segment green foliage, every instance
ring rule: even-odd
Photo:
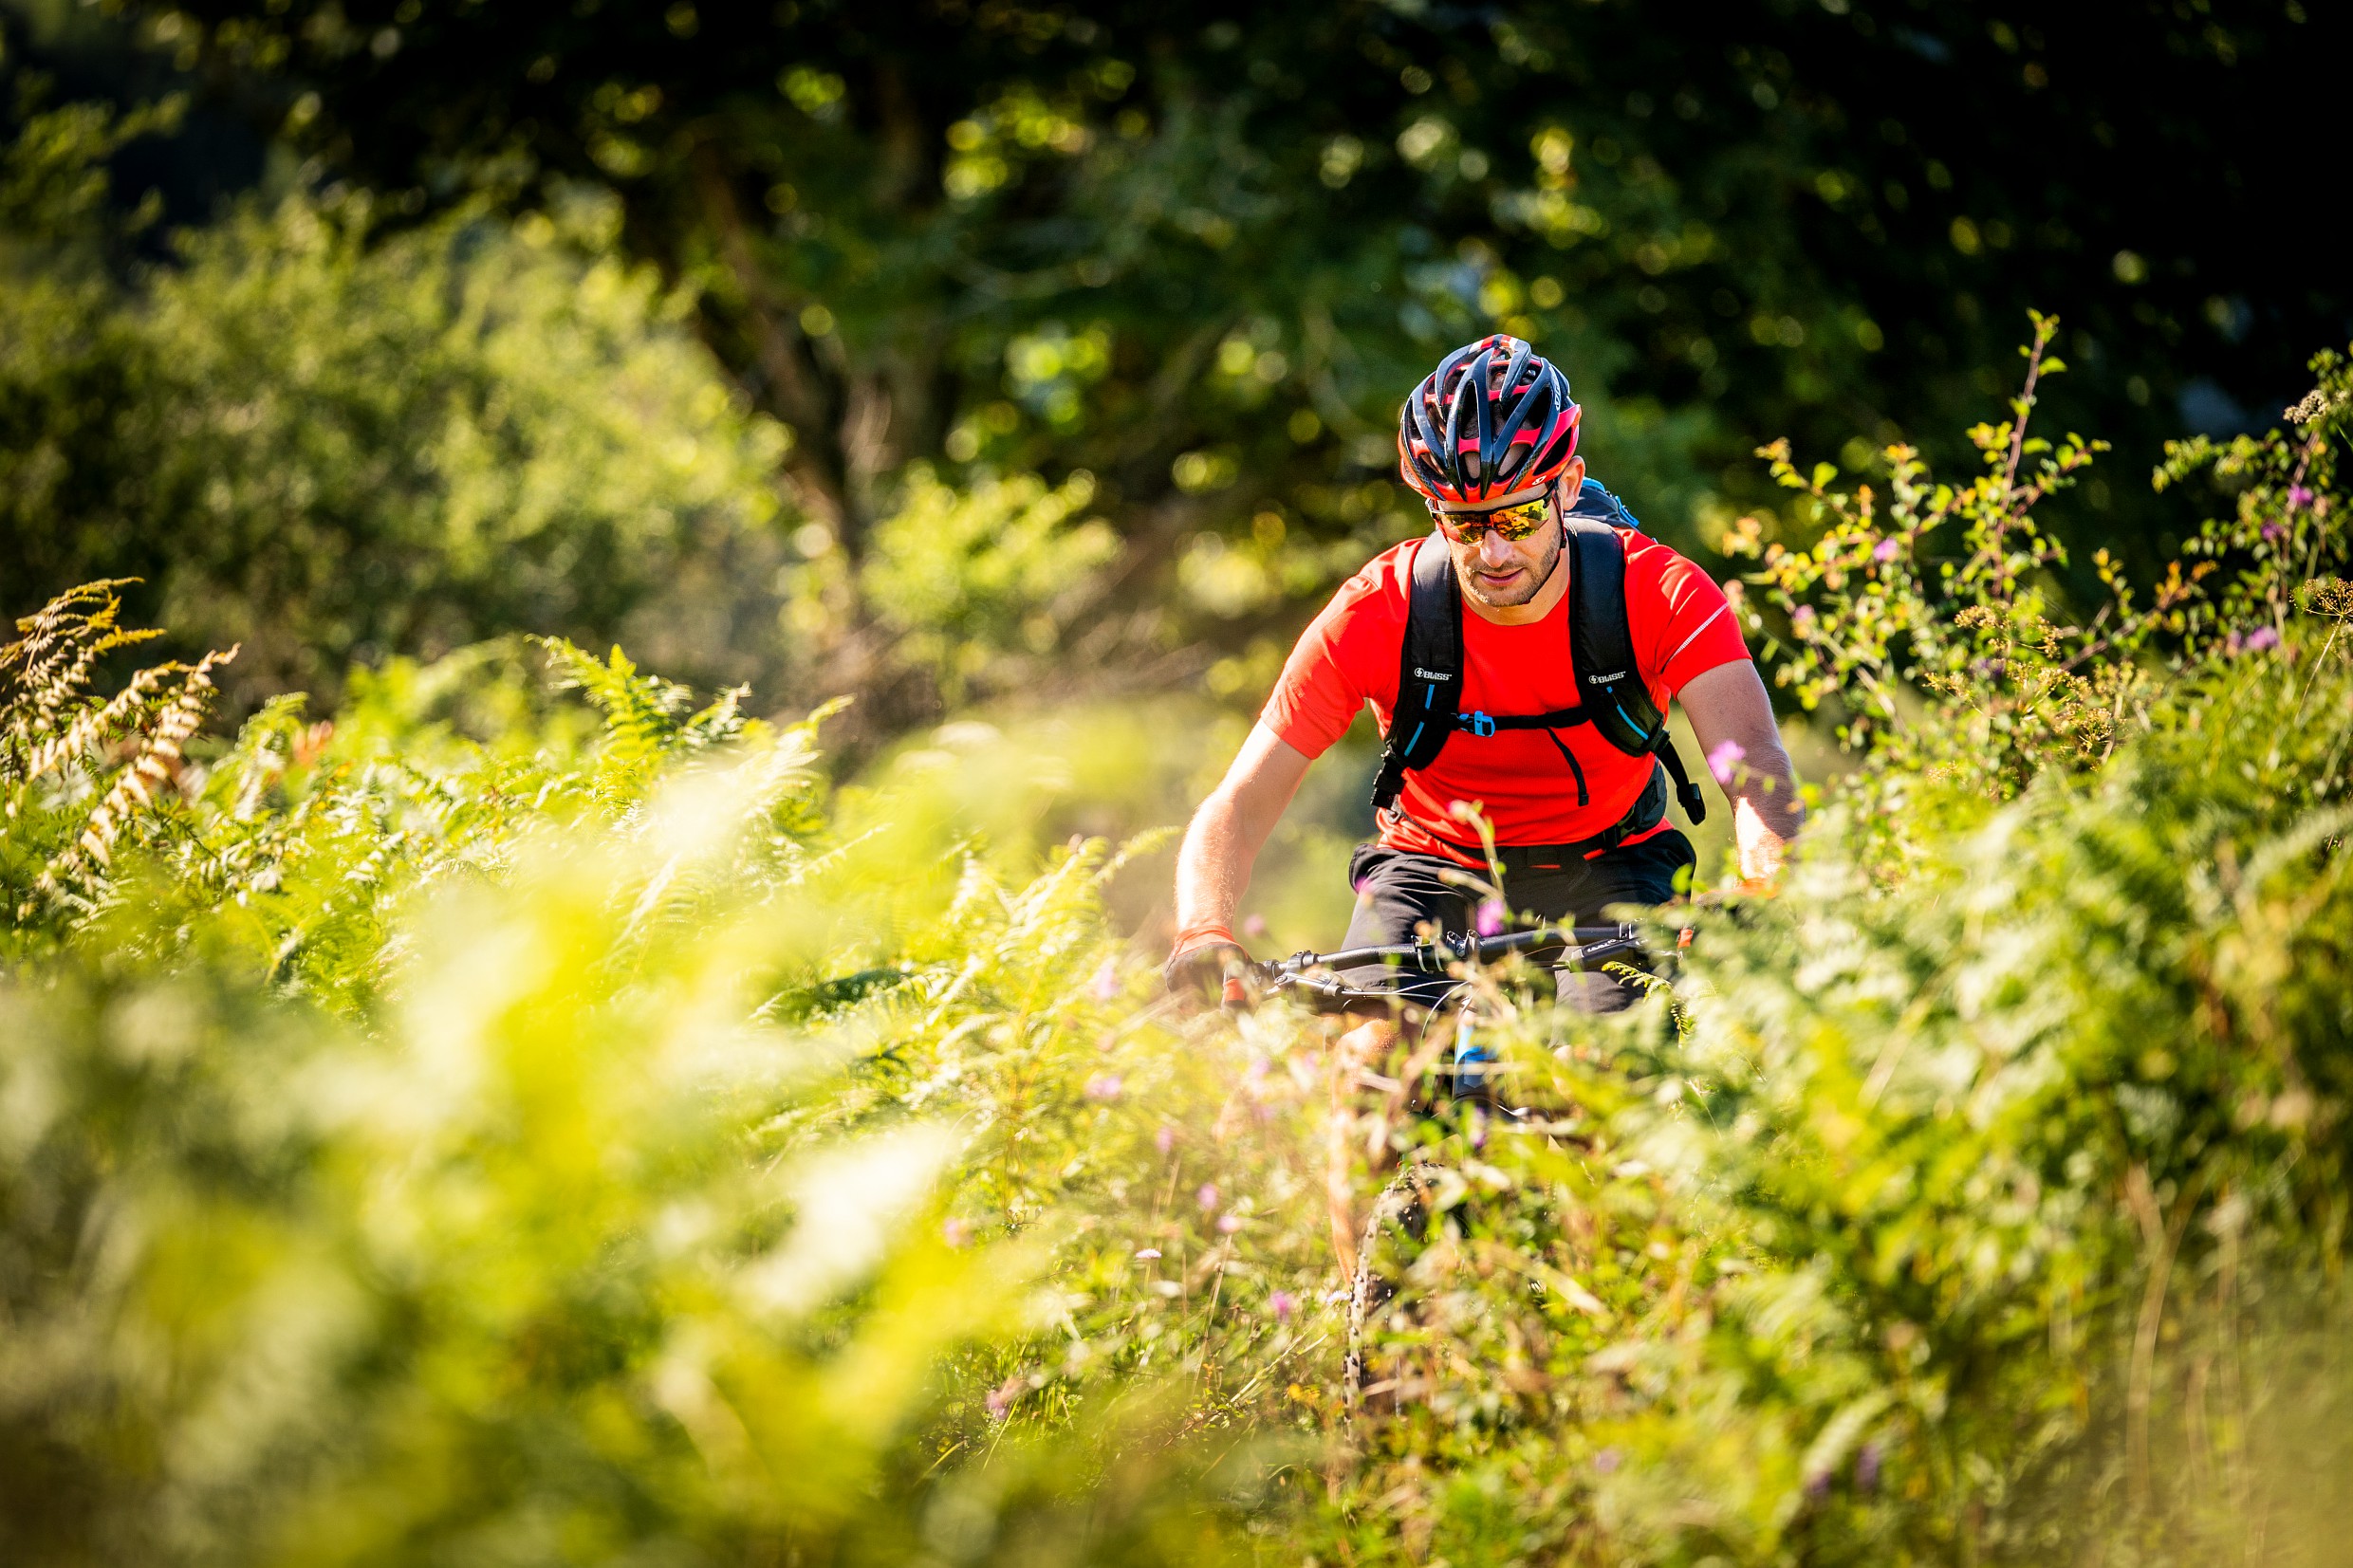
[[[987,674],[995,692],[1021,689],[1042,674],[1039,658],[1057,650],[1064,629],[1100,590],[1100,570],[1118,554],[1117,535],[1100,517],[1077,521],[1094,496],[1094,478],[1083,470],[1051,489],[1034,475],[980,479],[965,490],[953,489],[919,464],[910,471],[899,509],[879,526],[862,577],[866,600],[899,634],[898,658],[933,667],[943,697],[954,707],[972,700],[975,679]]]
[[[2059,323],[2036,314],[2023,388],[2006,421],[1971,430],[1988,470],[1967,486],[1935,483],[1913,448],[1886,449],[1889,492],[1884,515],[1870,485],[1833,490],[1834,464],[1800,472],[1785,441],[1760,450],[1778,483],[1806,497],[1803,515],[1822,532],[1805,550],[1765,541],[1758,518],[1743,518],[1724,542],[1728,552],[1762,558],[1754,581],[1788,631],[1770,643],[1778,680],[1809,710],[1832,704],[1841,744],[1862,760],[1860,781],[1892,864],[1902,861],[1910,839],[1951,808],[1969,818],[2018,794],[2048,767],[2084,772],[2101,766],[2164,683],[2161,672],[2219,644],[2226,655],[2279,644],[2297,601],[2346,565],[2347,537],[2326,493],[2348,377],[2333,353],[2312,362],[2322,384],[2292,414],[2306,427],[2297,435],[2175,444],[2158,476],[2159,488],[2207,469],[2238,489],[2233,519],[2208,524],[2142,607],[2105,548],[2094,560],[2111,600],[2089,616],[2071,612],[2055,572],[2067,563],[2065,545],[2037,523],[2034,508],[2076,481],[2104,444],[2071,434],[2055,445],[2028,432],[2041,378],[2066,368],[2047,353]],[[2227,569],[2219,598],[2205,584]]]
[[[2179,222],[2184,193],[2214,194],[2245,212],[2298,212],[2307,194],[2289,149],[2331,144],[2329,61],[2344,52],[2344,20],[2323,6],[2059,13],[2001,22],[1961,0],[1841,0],[1836,7],[1699,3],[1672,29],[1634,3],[1407,7],[1372,0],[1257,5],[1222,13],[1104,4],[919,6],[881,28],[853,9],[604,0],[590,28],[561,11],[427,0],[162,0],[125,8],[165,53],[236,87],[256,129],[389,194],[488,190],[503,197],[593,181],[621,196],[632,251],[697,283],[706,339],[799,441],[787,461],[811,507],[857,556],[908,461],[1093,474],[1139,510],[1112,515],[1147,566],[1163,565],[1163,505],[1231,536],[1269,505],[1318,541],[1350,531],[1316,492],[1382,479],[1398,397],[1449,346],[1499,326],[1537,340],[1592,401],[1588,448],[1646,520],[1680,544],[1712,497],[1757,498],[1746,452],[1777,432],[1816,447],[1908,439],[1942,460],[2020,308],[2061,292],[2077,303],[2063,420],[2152,452],[2197,398],[2215,419],[2275,385],[2285,357],[2340,328],[2346,289],[2325,255],[2249,245],[2227,225]],[[2091,500],[2136,537],[2161,527],[2137,485]]]
[[[1613,1020],[1567,1012],[1506,970],[1478,976],[1481,1032],[1539,1126],[1413,1113],[1414,1062],[1333,1092],[1327,1025],[1291,1010],[1179,1015],[1109,918],[1128,848],[1084,837],[1041,856],[980,844],[1061,790],[1105,794],[1139,766],[1136,715],[1028,756],[963,724],[839,794],[820,780],[813,721],[784,730],[569,643],[505,644],[366,673],[330,723],[278,701],[220,745],[189,745],[198,672],[165,669],[103,696],[100,662],[128,637],[102,584],[49,606],[6,653],[13,921],[0,1000],[0,1538],[11,1560],[774,1559],[1779,1562],[2317,1559],[2353,1407],[2340,1357],[2348,1178],[2353,669],[2343,587],[2291,576],[2333,562],[2340,360],[2287,433],[2217,454],[2254,497],[2201,538],[2229,579],[2131,621],[2144,655],[2104,763],[2049,730],[1943,782],[2028,680],[1945,655],[1934,702],[1873,710],[1872,771],[1832,803],[1779,899],[1702,912],[1670,990]],[[1990,480],[1946,495],[1899,469],[1897,530],[1812,478],[1838,544],[1787,576],[1862,670],[1906,673],[1902,640],[1860,641],[1876,581],[1918,639],[2020,635],[1963,622],[1971,609],[2055,618],[2036,575],[2055,548],[2026,510],[2087,443],[2019,484],[2029,436],[1983,431]],[[944,573],[1034,610],[1084,498],[1014,485],[966,504],[936,497],[905,547],[987,556],[957,507],[1029,521],[1003,571]],[[1327,1234],[1335,1192],[1360,1218],[1402,1168],[1365,1235],[1389,1295],[1368,1314],[1364,1403],[1345,1406],[1346,1288]],[[1954,522],[1970,543],[1952,568],[1868,577],[1880,544]],[[125,777],[144,778],[69,897],[34,898]],[[1879,817],[1900,783],[1958,805],[1910,827],[1892,871]],[[1826,655],[1795,675],[1852,702]]]
[[[778,677],[791,667],[775,628],[786,552],[772,474],[787,436],[742,405],[682,329],[688,300],[613,254],[613,209],[589,197],[516,227],[472,211],[391,233],[366,196],[242,203],[215,227],[178,235],[172,266],[132,267],[129,282],[63,257],[105,249],[103,156],[157,121],[77,105],[31,119],[0,157],[10,216],[46,243],[37,270],[0,269],[0,556],[15,591],[30,595],[100,576],[148,579],[136,600],[194,645],[242,643],[231,699],[241,709],[291,687],[334,697],[348,667],[401,654],[430,657],[511,628],[632,643],[701,678]]]

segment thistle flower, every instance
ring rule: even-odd
[[[1484,901],[1478,906],[1475,922],[1478,934],[1483,937],[1491,937],[1500,933],[1504,930],[1506,919],[1506,907],[1500,899],[1490,898]]]
[[[1278,1289],[1270,1294],[1269,1307],[1279,1323],[1288,1321],[1297,1312],[1300,1299],[1290,1291]]]
[[[1746,756],[1745,747],[1736,741],[1728,739],[1708,752],[1706,763],[1720,784],[1731,785],[1737,768]]]

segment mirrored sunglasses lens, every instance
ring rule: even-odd
[[[1547,516],[1547,505],[1542,500],[1491,513],[1490,520],[1498,533],[1508,541],[1517,541],[1529,537],[1543,526]]]

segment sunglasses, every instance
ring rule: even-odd
[[[1447,510],[1431,502],[1427,507],[1439,527],[1456,544],[1476,544],[1490,529],[1506,542],[1518,543],[1537,533],[1550,518],[1550,497],[1547,495],[1513,506],[1469,513]]]

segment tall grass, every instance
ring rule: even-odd
[[[2348,1443],[2342,1352],[2352,908],[2342,852],[2353,692],[2329,445],[2343,436],[2344,377],[2335,364],[2291,433],[2221,454],[2238,511],[2206,537],[2234,584],[2113,653],[2111,747],[2052,726],[1981,770],[1951,766],[1959,735],[2029,698],[2020,673],[1889,712],[1920,727],[1830,810],[1780,898],[1705,912],[1672,992],[1610,1021],[1566,1014],[1491,975],[1483,1017],[1548,1136],[1482,1132],[1326,1083],[1326,1024],[1279,1007],[1238,1018],[1174,1011],[1108,910],[1139,842],[1085,835],[1035,854],[954,805],[986,779],[1040,790],[1035,756],[969,726],[853,791],[824,778],[821,718],[785,729],[568,644],[499,645],[360,676],[330,723],[281,701],[222,744],[189,741],[193,670],[96,690],[97,649],[120,636],[103,587],[45,612],[3,660],[9,970],[0,984],[0,1548],[10,1561],[1560,1562],[2324,1559],[2326,1480]],[[1365,1404],[1343,1407],[1344,1286],[1327,1243],[1327,1150],[1360,1215],[1400,1156],[1421,1175],[1418,1215],[1378,1238],[1391,1296],[1371,1318]],[[1064,782],[1134,772],[1070,743]],[[1891,835],[1893,785],[1936,808]],[[1832,508],[1819,562],[1860,543]],[[1822,586],[1772,564],[1790,609]],[[1922,616],[1972,608],[1922,587]],[[83,840],[118,795],[101,858]]]

